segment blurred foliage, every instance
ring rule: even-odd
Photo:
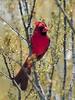
[[[51,80],[52,84],[52,91],[56,93],[58,96],[62,96],[63,91],[62,90],[62,77],[58,68],[58,62],[60,61],[61,64],[60,65],[61,69],[64,69],[62,68],[63,64],[63,44],[64,28],[64,24],[63,20],[64,16],[63,15],[60,11],[56,6],[55,2],[52,0],[53,1],[47,0],[43,1],[41,0],[37,0],[34,15],[32,21],[32,28],[34,28],[34,24],[33,26],[35,20],[41,20],[45,19],[46,22],[49,28],[49,30],[48,34],[51,40],[50,49],[49,47],[48,51],[42,59],[36,63],[36,71],[39,75],[40,81],[42,86],[45,91],[46,92],[47,92],[47,88],[50,83],[47,78],[47,73],[51,74],[53,66],[55,66],[53,77],[53,80]],[[22,63],[24,62],[28,54],[28,47],[23,40],[19,40],[21,39],[8,27],[8,25],[2,23],[0,24],[4,27],[1,29],[0,38],[0,48],[2,48],[6,54],[13,58],[20,63],[20,50],[22,49]],[[17,0],[7,0],[2,2],[5,3],[6,6],[5,7],[8,11],[9,14],[10,12],[12,19],[11,17],[10,23],[14,28],[18,29],[18,30],[21,34],[21,35],[25,37],[24,29],[22,24],[18,8],[18,4]],[[22,96],[22,100],[39,100],[39,97],[34,88],[33,88],[31,83],[30,82],[28,88],[26,92],[21,91]],[[0,100],[3,100],[6,96],[7,100],[17,100],[18,93],[16,88],[13,86],[11,82],[10,83],[7,90],[7,88],[4,89],[4,92],[7,93],[7,96],[3,95],[3,98],[1,99]],[[66,90],[66,98],[68,98],[69,83],[72,75],[72,65],[71,60],[72,60],[71,58],[69,62],[68,60],[67,73]],[[11,72],[15,74],[19,71],[20,67],[20,66],[13,61],[11,61],[12,69],[10,65],[10,68]],[[69,49],[71,45],[70,44],[71,29],[70,28],[68,24],[67,25],[67,49]],[[67,13],[69,16],[70,19],[70,10],[72,9],[70,5],[70,3],[68,3],[67,6]],[[32,7],[32,0],[28,0],[30,7]],[[3,60],[1,56],[0,59],[1,66],[3,62],[1,61]],[[25,20],[26,20],[29,18],[26,16],[24,16]],[[0,78],[2,78],[2,74],[0,72]],[[21,49],[20,47],[20,41],[21,43],[22,47]],[[7,71],[6,69],[4,72],[6,73]],[[32,78],[33,76],[33,70],[32,72]],[[51,100],[53,100],[54,97],[53,96]],[[4,71],[1,69],[0,69],[0,71]],[[75,93],[75,88],[74,91],[73,93]],[[4,65],[3,68],[5,68]],[[60,12],[60,17],[59,15]],[[7,82],[9,81],[8,79]],[[0,90],[1,91],[2,87]],[[16,89],[16,93],[15,91]],[[34,79],[33,80],[34,82]],[[74,98],[74,95],[73,96]]]

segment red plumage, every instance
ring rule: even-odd
[[[36,54],[37,58],[40,57],[42,57],[48,48],[50,40],[49,39],[47,35],[42,35],[40,31],[36,25],[36,27],[34,31],[33,35],[31,39],[32,49],[32,53],[35,54]],[[40,21],[40,23],[41,23],[41,22]]]
[[[31,38],[32,53],[33,54],[29,57],[28,57],[23,65],[23,66],[20,70],[18,74],[16,75],[15,80],[17,83],[18,84],[19,84],[22,90],[26,90],[28,83],[28,79],[27,72],[30,76],[31,71],[32,63],[29,62],[36,58],[38,60],[43,57],[43,56],[47,50],[50,42],[49,36],[48,38],[47,33],[48,29],[45,23],[43,22],[36,22],[35,24],[35,28],[33,34]],[[34,54],[35,56],[36,57],[33,56]],[[29,60],[30,59],[32,60]]]

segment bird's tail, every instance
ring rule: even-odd
[[[26,74],[29,74],[30,76],[31,70],[32,69],[27,67],[27,65],[26,61],[23,65],[23,66],[15,77],[15,80],[18,85],[20,85],[20,86],[22,90],[26,90],[28,85],[28,75]]]

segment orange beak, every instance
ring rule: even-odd
[[[48,31],[48,27],[46,25],[43,30],[43,32],[47,32]]]

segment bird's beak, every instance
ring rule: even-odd
[[[46,25],[43,30],[43,32],[47,32],[48,31],[48,27]]]

